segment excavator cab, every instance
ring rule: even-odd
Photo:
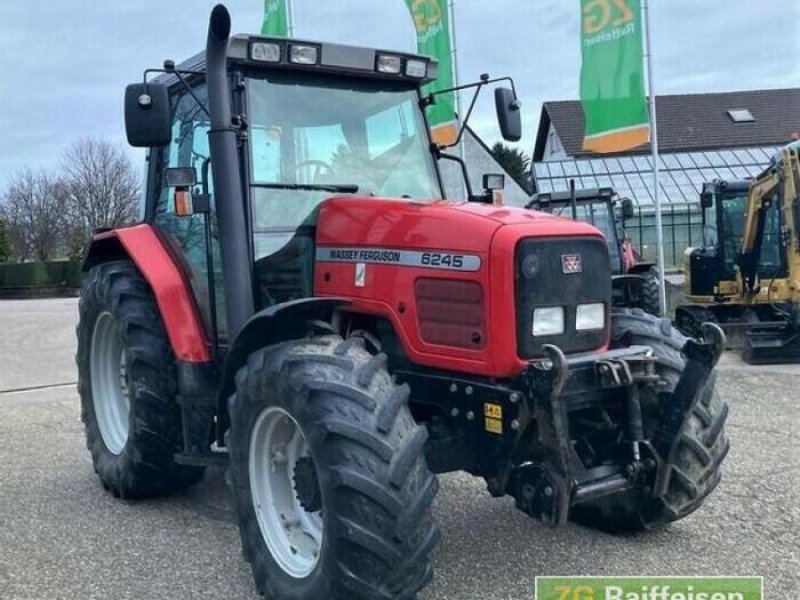
[[[703,247],[687,249],[685,266],[688,304],[676,309],[676,324],[684,333],[699,332],[699,324],[708,321],[718,322],[726,331],[730,348],[743,349],[745,358],[752,363],[799,361],[800,357],[800,322],[798,316],[800,281],[800,258],[798,194],[800,176],[799,145],[795,142],[778,154],[767,169],[752,181],[715,181],[704,185],[700,200],[703,211]]]

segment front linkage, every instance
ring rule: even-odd
[[[724,335],[717,325],[705,325],[705,341],[686,340],[682,351],[687,360],[669,401],[660,406],[655,433],[646,436],[640,393],[645,385],[660,390],[666,383],[658,371],[659,358],[648,345],[634,345],[597,354],[568,357],[555,345],[544,346],[545,357],[532,361],[526,371],[508,386],[417,371],[395,371],[397,381],[411,385],[413,400],[443,410],[448,427],[440,427],[433,423],[427,450],[428,464],[434,472],[465,470],[485,478],[492,496],[513,495],[519,509],[553,527],[566,523],[572,506],[589,504],[603,498],[639,488],[656,499],[667,493],[681,431],[709,385],[713,385],[712,372],[724,347]],[[576,441],[570,426],[571,414],[615,400],[623,401],[624,454],[587,469],[575,451]]]
[[[700,402],[708,385],[713,384],[711,374],[725,346],[725,338],[721,329],[713,324],[704,324],[704,341],[688,339],[682,350],[687,361],[670,401],[661,405],[657,421],[659,425],[651,439],[645,438],[640,397],[640,387],[661,384],[661,379],[656,370],[656,358],[647,346],[633,346],[593,356],[568,358],[555,346],[545,346],[546,357],[532,362],[525,374],[528,401],[531,405],[540,444],[546,461],[541,464],[523,464],[512,469],[508,492],[515,497],[518,508],[552,526],[566,524],[571,507],[596,501],[601,498],[639,488],[656,499],[666,495],[679,444],[679,436],[694,409]],[[615,390],[624,393],[630,454],[626,463],[606,464],[587,469],[581,463],[572,447],[569,413],[577,398],[591,396],[597,391]]]

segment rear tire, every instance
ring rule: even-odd
[[[714,371],[701,399],[679,434],[680,441],[675,464],[671,468],[668,490],[664,498],[657,499],[640,490],[603,498],[594,503],[575,506],[571,512],[571,517],[580,524],[612,533],[656,528],[685,517],[698,509],[719,483],[722,475],[721,466],[730,448],[729,439],[725,429],[729,406],[716,391],[716,373]],[[668,385],[659,391],[651,387],[643,388],[641,394],[646,436],[650,437],[657,426],[654,417],[660,404],[669,401],[686,362],[681,352],[686,340],[666,319],[660,319],[646,313],[641,309],[625,309],[612,314],[612,347],[635,345],[648,345],[653,349],[657,364],[657,371]]]
[[[395,385],[385,367],[386,355],[366,352],[362,338],[327,335],[270,346],[253,353],[236,377],[236,392],[229,400],[231,427],[227,443],[231,454],[231,483],[245,559],[251,563],[257,591],[266,597],[302,600],[366,600],[413,599],[433,575],[427,558],[440,537],[430,514],[439,481],[429,472],[423,455],[428,430],[415,424],[408,407],[408,387]],[[285,445],[302,451],[285,451],[278,433],[269,433],[276,414],[284,418],[276,427],[300,430],[304,443]],[[270,475],[253,468],[269,455]],[[283,533],[274,523],[295,523]],[[299,456],[306,460],[302,469],[290,458]],[[286,496],[287,480],[297,502]],[[296,534],[298,523],[305,537]],[[274,478],[275,470],[287,472]],[[321,534],[314,529],[321,522]]]
[[[104,486],[118,498],[139,498],[156,496],[182,490],[203,478],[204,468],[176,465],[173,455],[182,449],[181,421],[179,407],[175,400],[176,389],[175,360],[161,322],[156,304],[148,284],[129,261],[114,261],[92,267],[83,285],[79,304],[78,347],[76,359],[79,375],[78,387],[81,400],[81,415],[95,470]]]

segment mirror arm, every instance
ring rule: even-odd
[[[430,145],[436,159],[444,159],[456,162],[460,165],[464,180],[468,198],[472,201],[475,197],[471,185],[466,164],[463,159],[457,156],[441,152],[442,148],[434,143]]]
[[[480,81],[450,88],[435,91],[424,97],[420,100],[420,105],[423,110],[427,107],[435,103],[435,97],[439,95],[475,88],[475,92],[465,117],[462,123],[456,140],[451,144],[440,146],[440,150],[453,147],[459,144],[462,139],[478,98],[483,87],[500,82],[509,82],[516,100],[517,96],[514,82],[512,78],[507,76],[494,79],[490,79],[488,74],[481,74]]]
[[[147,75],[151,73],[171,74],[176,76],[176,77],[206,115],[210,120],[210,115],[207,108],[197,96],[188,84],[183,75],[204,75],[204,73],[197,71],[170,69],[159,69],[151,68],[144,71],[143,81],[146,89],[147,83]]]

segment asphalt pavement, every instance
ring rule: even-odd
[[[0,302],[0,600],[257,599],[248,566],[240,555],[238,534],[230,513],[223,471],[210,469],[202,483],[184,493],[155,501],[123,502],[105,493],[94,474],[84,440],[75,385],[74,347],[77,301],[70,299]],[[491,499],[480,480],[461,474],[444,476],[434,512],[442,530],[442,541],[434,556],[435,580],[421,596],[422,600],[532,600],[535,575],[763,575],[768,600],[800,600],[800,451],[796,442],[800,421],[800,366],[756,368],[743,365],[736,357],[726,356],[721,365],[720,387],[732,406],[728,424],[732,445],[722,484],[701,510],[661,532],[615,537],[573,525],[549,530],[515,509],[511,499]]]

